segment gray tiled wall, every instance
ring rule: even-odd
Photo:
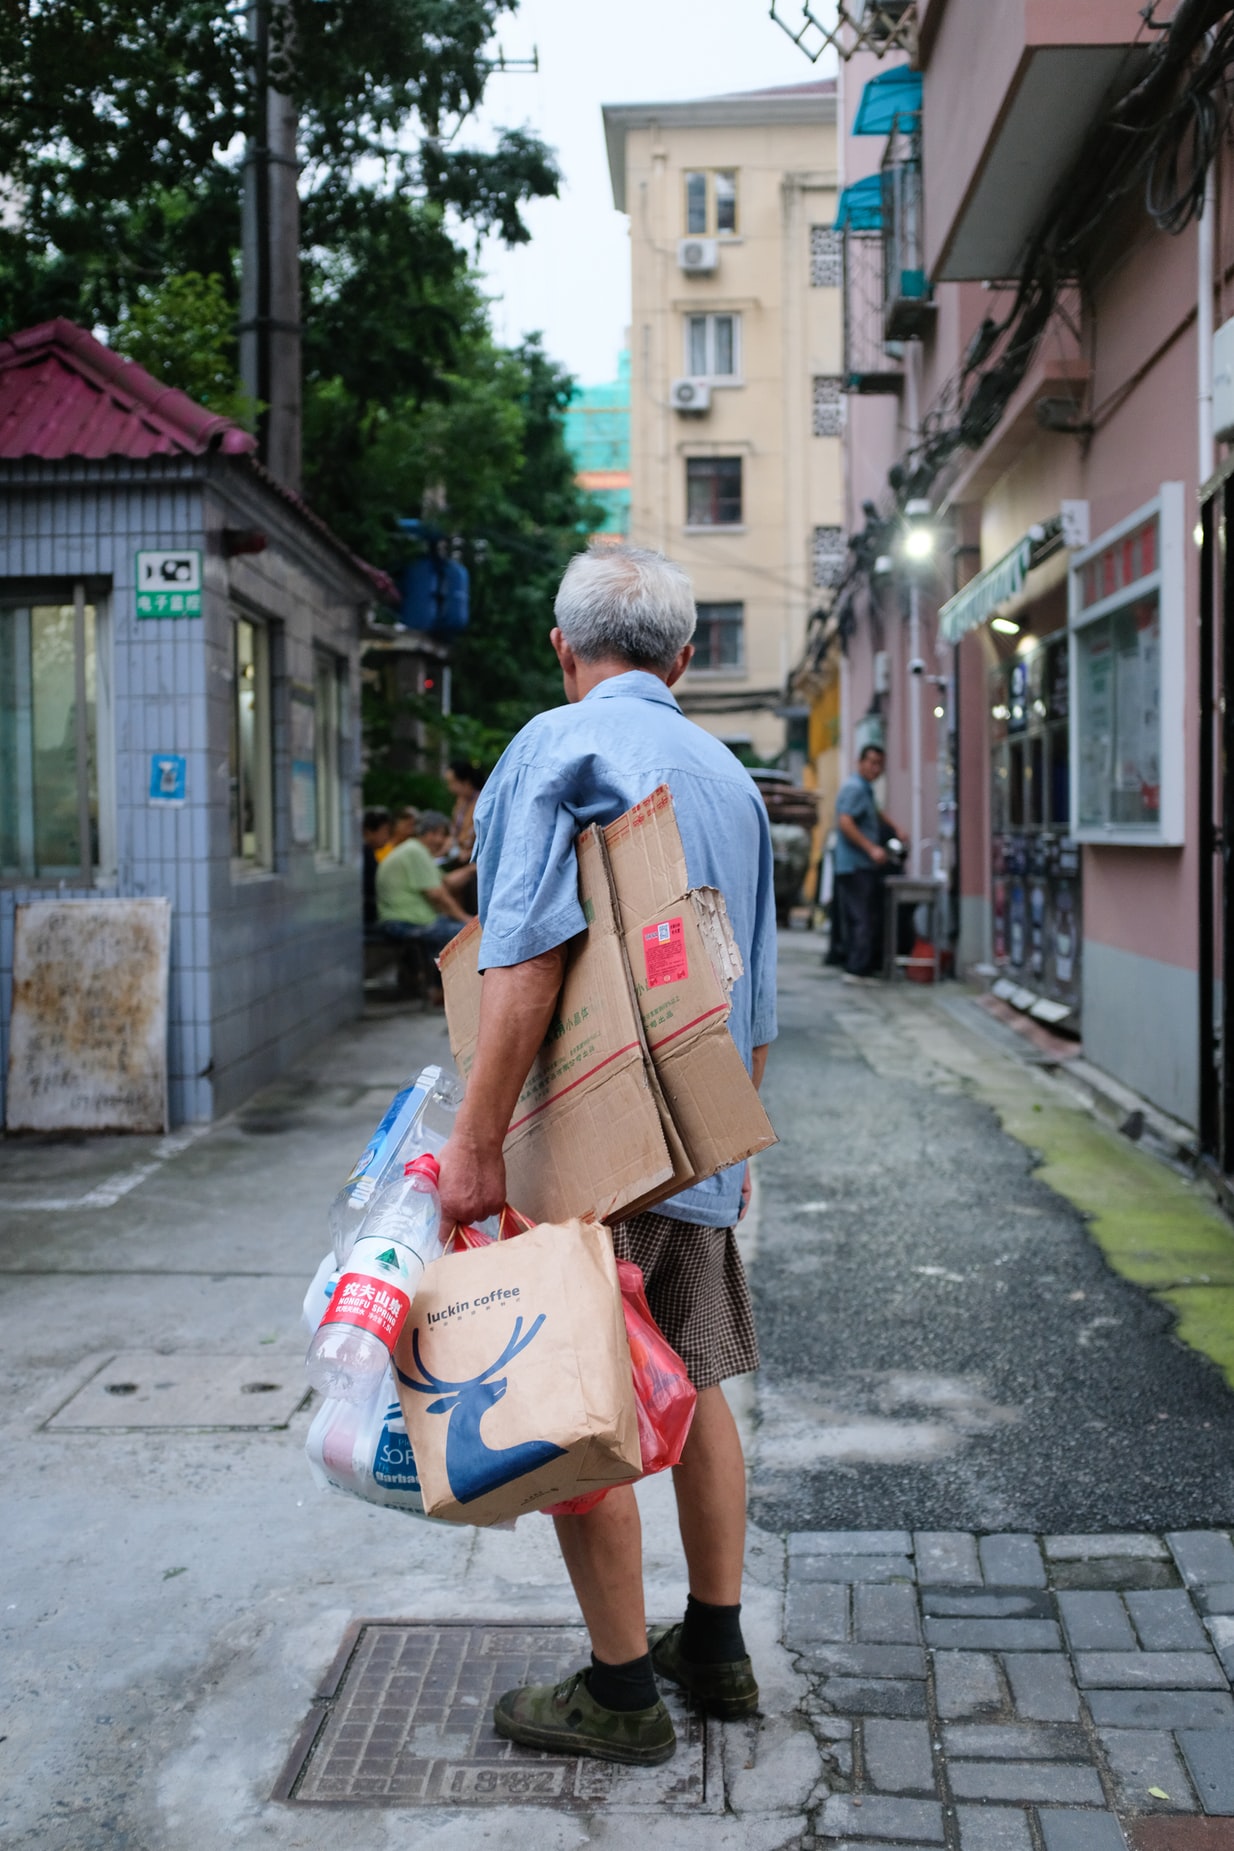
[[[358,702],[357,609],[364,590],[350,571],[283,499],[248,476],[244,462],[221,458],[209,464],[159,458],[135,484],[129,464],[11,466],[0,478],[9,527],[0,547],[0,579],[20,578],[64,587],[80,576],[99,585],[95,600],[106,613],[113,679],[112,732],[115,772],[116,865],[114,879],[99,889],[125,897],[164,896],[173,902],[168,1070],[172,1124],[205,1120],[229,1109],[360,1007],[362,968],[359,880],[357,725],[350,714],[342,862],[328,863],[290,841],[286,698],[288,677],[311,683],[315,644],[348,659],[351,706]],[[282,674],[275,688],[276,867],[270,875],[236,874],[230,859],[228,804],[231,613],[235,596],[275,626]],[[133,558],[139,548],[202,549],[206,574],[203,619],[136,620]],[[14,904],[49,891],[0,890],[0,1106],[7,1060]],[[149,805],[150,754],[175,751],[187,758],[187,802],[180,810]],[[217,542],[224,525],[259,527],[270,537],[266,553],[228,561]]]

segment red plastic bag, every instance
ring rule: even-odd
[[[657,1326],[647,1303],[641,1270],[630,1261],[616,1262],[631,1356],[643,1477],[671,1468],[679,1462],[692,1422],[697,1396],[682,1361]],[[545,1515],[586,1514],[607,1496],[607,1488],[545,1508]]]

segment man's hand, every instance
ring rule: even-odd
[[[741,1202],[738,1217],[739,1222],[744,1220],[749,1209],[752,1196],[752,1176],[748,1159],[744,1171],[741,1193]]]
[[[456,1132],[441,1151],[439,1189],[444,1230],[455,1224],[466,1225],[480,1221],[502,1209],[506,1200],[506,1175],[501,1143],[474,1140]]]
[[[888,861],[888,854],[886,848],[869,842],[867,846],[867,852],[876,866],[884,866]]]

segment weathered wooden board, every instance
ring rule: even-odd
[[[8,1131],[108,1131],[161,1132],[167,1129],[167,1012],[171,906],[166,899],[35,901],[15,907],[13,989],[5,1121]]]

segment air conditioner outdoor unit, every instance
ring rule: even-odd
[[[709,274],[716,270],[718,262],[718,244],[716,239],[685,237],[678,242],[678,260],[680,269],[689,274]]]
[[[709,410],[711,401],[711,386],[706,382],[696,378],[682,378],[672,382],[670,389],[670,400],[674,408],[681,413],[703,413]]]

